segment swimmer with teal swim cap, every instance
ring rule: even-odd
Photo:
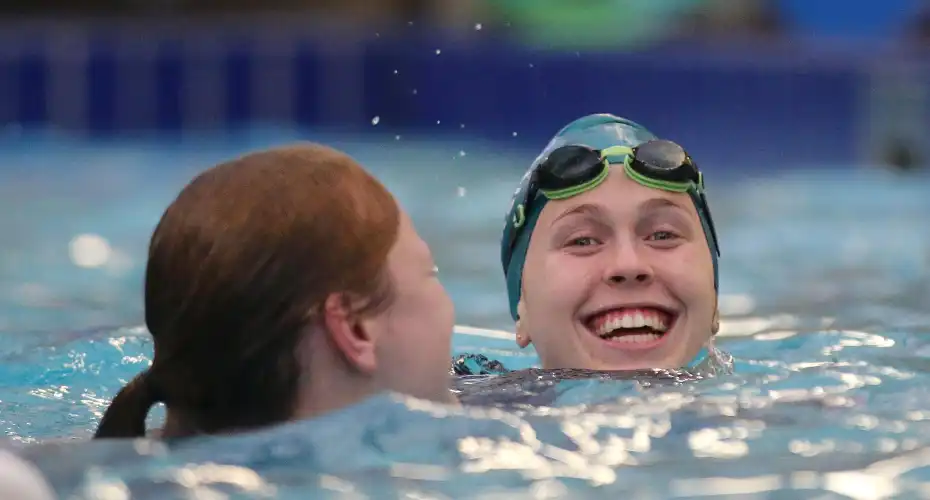
[[[533,343],[544,368],[572,368],[598,370],[675,369],[692,364],[719,328],[717,304],[719,247],[710,210],[705,197],[703,176],[690,156],[676,143],[658,138],[639,124],[610,114],[595,114],[577,119],[558,132],[531,166],[514,195],[502,235],[501,258],[507,285],[511,313],[517,324],[517,341],[521,348]]]

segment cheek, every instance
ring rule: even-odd
[[[405,298],[403,328],[408,332],[403,335],[410,335],[411,341],[422,343],[421,350],[434,347],[445,348],[451,343],[451,338],[454,326],[454,305],[444,288],[437,279],[432,279],[428,282],[420,284],[418,288]]]
[[[682,259],[679,265],[672,267],[656,267],[657,271],[663,274],[663,281],[668,284],[677,296],[691,307],[712,308],[716,297],[714,286],[712,262],[710,262],[709,255],[695,255],[689,258]]]
[[[584,260],[560,254],[552,254],[547,258],[543,260],[524,270],[524,284],[526,296],[527,309],[535,316],[545,316],[550,317],[554,315],[571,317],[572,310],[583,302],[590,285],[591,279],[594,274],[590,268]]]
[[[450,343],[455,321],[455,308],[451,298],[442,285],[437,284],[435,292],[430,294],[427,298],[431,303],[427,306],[435,308],[436,314],[436,328],[439,330],[432,334],[447,336]]]
[[[451,352],[451,341],[454,325],[454,310],[450,299],[443,288],[438,286],[421,286],[418,290],[402,292],[398,291],[390,310],[385,316],[384,330],[385,336],[379,344],[379,350],[396,364],[404,366],[422,366],[426,369],[433,369],[437,363],[445,365]]]

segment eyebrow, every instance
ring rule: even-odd
[[[602,217],[605,211],[599,206],[591,204],[581,204],[570,209],[557,216],[549,226],[552,226],[562,219],[577,215],[585,215],[597,217]]]
[[[685,212],[689,212],[688,209],[675,201],[664,197],[657,198],[652,198],[640,204],[637,210],[641,213],[645,213],[658,211],[668,209],[680,210]]]
[[[690,211],[674,200],[662,197],[652,198],[642,203],[636,208],[641,215],[666,210],[682,211],[686,216]],[[562,213],[555,218],[549,226],[553,226],[561,220],[575,215],[590,216],[602,220],[607,217],[604,209],[600,206],[595,204],[585,203],[574,207]]]

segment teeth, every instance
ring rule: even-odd
[[[640,325],[640,322],[634,322],[635,317],[630,315],[625,315],[622,319],[621,323],[623,328],[633,328]],[[640,315],[639,317],[640,321],[642,318]]]
[[[619,314],[614,314],[597,329],[596,334],[603,337],[619,329],[628,329],[649,327],[659,332],[665,332],[668,328],[664,316],[660,314],[640,311],[632,311]],[[635,335],[631,336],[624,336],[624,338],[631,337],[637,337],[641,335]]]
[[[649,333],[645,334],[624,335],[613,337],[606,339],[611,342],[626,343],[637,343],[654,341],[660,338],[660,334],[654,334]]]

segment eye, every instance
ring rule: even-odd
[[[670,231],[666,231],[662,230],[653,232],[647,239],[651,241],[666,241],[673,240],[679,238],[678,235]]]
[[[568,241],[567,246],[576,247],[586,247],[593,246],[600,243],[597,239],[587,236],[582,236],[573,238]]]

